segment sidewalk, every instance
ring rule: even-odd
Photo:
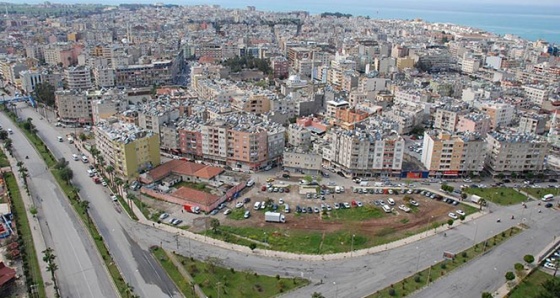
[[[40,225],[36,217],[32,217],[30,213],[28,213],[28,219],[36,252],[45,290],[47,297],[55,297],[54,285],[51,280],[51,276],[47,269],[45,264],[42,259],[42,253],[46,248],[45,240],[44,240]],[[6,154],[12,168],[12,169],[16,169],[12,171],[16,179],[18,185],[20,189],[20,193],[26,209],[29,210],[34,204],[31,198],[26,192],[22,178],[17,172],[17,160],[8,154]]]
[[[348,252],[332,254],[318,255],[300,254],[270,250],[256,248],[253,252],[249,247],[225,242],[177,228],[163,223],[159,224],[152,221],[146,218],[139,209],[136,204],[132,203],[132,209],[138,218],[138,222],[147,225],[152,226],[165,231],[179,235],[186,238],[223,248],[249,254],[254,254],[282,259],[303,260],[311,261],[332,260],[338,260],[377,253],[409,244],[422,239],[436,235],[436,234],[448,231],[447,227],[440,227],[436,229],[430,229],[421,233],[389,243],[365,249]],[[461,224],[465,223],[480,217],[486,214],[485,212],[478,212],[466,217],[465,221],[455,221]]]

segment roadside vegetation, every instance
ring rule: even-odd
[[[556,196],[560,195],[560,188],[523,188],[520,190],[534,197],[535,199],[540,200],[544,195],[548,194],[552,194]]]
[[[4,173],[3,175],[7,190],[12,200],[12,211],[17,228],[18,233],[17,242],[21,251],[20,253],[23,263],[23,271],[25,278],[25,284],[27,293],[31,294],[34,287],[39,298],[46,297],[46,294],[40,270],[38,256],[34,244],[28,219],[28,214],[21,196],[21,193],[13,173]]]
[[[404,279],[371,295],[367,298],[380,298],[403,297],[409,296],[416,291],[428,285],[437,279],[444,276],[454,270],[460,267],[468,262],[492,249],[522,231],[520,228],[512,227],[467,249],[458,253],[452,258],[441,261]]]
[[[232,268],[227,268],[223,266],[220,259],[216,258],[209,258],[205,261],[200,261],[169,252],[166,252],[158,246],[151,248],[152,253],[181,291],[186,298],[197,297],[195,291],[195,285],[199,287],[206,297],[230,297],[234,298],[253,297],[273,297],[289,291],[309,284],[309,281],[301,278],[283,278],[278,275],[274,276],[268,276],[262,275],[249,271],[237,271]],[[178,263],[178,267],[169,257],[168,254],[172,254]]]
[[[523,279],[523,281],[516,286],[506,297],[511,298],[541,297],[559,297],[560,293],[560,277],[554,277],[549,274],[537,269]]]
[[[79,217],[85,225],[91,236],[120,294],[126,297],[131,297],[132,291],[128,283],[126,283],[103,240],[95,224],[91,219],[89,212],[89,202],[80,198],[79,193],[79,188],[75,187],[70,183],[74,173],[68,168],[67,160],[62,159],[57,161],[48,148],[37,135],[36,130],[30,118],[23,122],[18,122],[15,114],[4,105],[4,111],[21,129],[29,140],[40,154],[51,171],[55,179],[65,194],[68,198],[70,203]]]

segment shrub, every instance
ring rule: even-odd
[[[506,273],[505,276],[505,277],[507,281],[511,281],[515,279],[515,274],[512,272],[510,271]]]
[[[515,263],[514,266],[514,267],[516,271],[520,271],[524,269],[524,268],[523,264],[519,263]]]
[[[390,296],[396,296],[396,291],[392,288],[388,290],[390,291],[388,292]]]
[[[467,252],[465,251],[464,252],[463,251],[461,255],[463,258],[467,258],[468,256]]]
[[[525,262],[528,262],[526,263],[530,264],[534,262],[534,256],[530,255],[525,255],[523,258]]]
[[[414,281],[417,283],[420,283],[421,281],[421,279],[419,275],[417,275],[414,277]]]

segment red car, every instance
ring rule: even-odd
[[[266,191],[267,189],[267,188],[264,184],[261,188],[261,191]]]
[[[358,205],[356,201],[354,199],[352,202],[351,200],[351,204],[354,208],[355,207]]]
[[[291,192],[290,191],[290,189],[289,188],[285,188],[284,192],[287,193]]]

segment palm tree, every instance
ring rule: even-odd
[[[97,147],[93,147],[90,149],[90,153],[92,154],[94,161],[94,165],[98,164],[97,163],[98,157],[99,157],[100,151],[95,148]]]
[[[54,284],[54,286],[56,293],[56,297],[60,297],[58,290],[57,282],[55,276],[55,272],[58,268],[58,267],[54,261],[56,257],[53,252],[54,252],[52,248],[48,247],[42,252],[44,254],[43,259],[43,261],[47,263],[47,271],[51,272],[51,277]]]
[[[117,187],[117,191],[122,197],[122,192],[121,185],[125,184],[124,183],[121,178],[117,177],[114,179],[114,183]]]
[[[110,180],[112,183],[113,179],[113,175],[112,175],[114,171],[114,167],[112,165],[108,165],[110,166],[107,166],[105,170],[110,177]]]
[[[21,161],[18,161],[17,163],[17,167],[20,168],[25,164]]]
[[[86,200],[84,200],[80,202],[80,204],[83,209],[83,211],[86,216],[87,217],[89,226],[91,226],[91,219],[89,215],[90,202]]]

